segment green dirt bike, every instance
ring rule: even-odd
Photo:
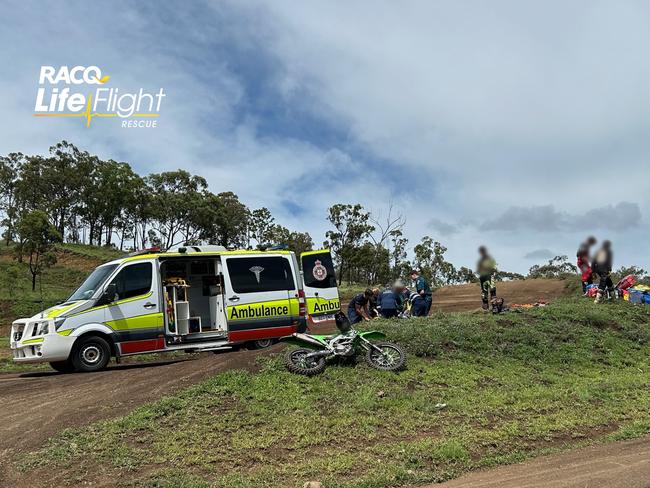
[[[281,341],[300,346],[296,349],[290,349],[285,356],[285,363],[288,370],[293,373],[307,376],[311,376],[322,373],[325,369],[329,359],[336,358],[343,360],[353,360],[360,354],[365,354],[365,360],[373,368],[386,371],[395,371],[404,367],[406,359],[405,353],[401,346],[388,342],[372,342],[370,341],[386,338],[385,334],[377,331],[361,332],[354,330],[349,321],[341,311],[336,316],[336,323],[341,333],[332,335],[318,335],[302,333],[295,333],[290,336],[282,338]]]

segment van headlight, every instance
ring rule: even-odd
[[[48,334],[49,330],[49,322],[41,322],[37,324],[36,335],[43,335]]]

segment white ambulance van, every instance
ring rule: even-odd
[[[273,340],[306,329],[307,325],[334,323],[333,314],[341,308],[331,255],[327,250],[311,251],[301,255],[302,274],[295,253],[285,250],[251,251],[228,250],[218,246],[187,246],[161,253],[144,252],[98,266],[66,301],[31,318],[15,320],[12,325],[10,343],[15,363],[49,362],[55,370],[63,372],[102,370],[111,359],[136,354],[181,351],[191,352],[224,350],[240,344],[259,348],[271,345]]]

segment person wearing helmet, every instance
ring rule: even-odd
[[[388,283],[384,289],[379,295],[378,300],[378,304],[381,315],[384,318],[393,318],[398,316],[398,292],[396,292],[396,288],[389,283]]]
[[[497,265],[495,260],[490,255],[486,247],[481,245],[478,250],[479,254],[479,260],[477,266],[477,271],[479,278],[481,290],[482,308],[487,311],[489,308],[489,298],[496,299],[496,283],[494,277],[497,270]]]
[[[596,244],[597,241],[595,237],[589,236],[580,246],[577,252],[577,265],[581,273],[581,277],[583,294],[587,294],[587,286],[593,283],[593,272],[591,264],[590,251],[591,247]]]
[[[430,287],[427,281],[417,270],[413,269],[411,272],[411,278],[414,282],[414,285],[417,293],[421,296],[424,301],[425,307],[425,311],[424,316],[428,315],[432,304],[432,292]]]
[[[611,247],[611,242],[608,240],[604,240],[601,247],[595,254],[592,265],[593,271],[600,278],[598,291],[594,303],[600,303],[606,292],[609,292],[610,298],[615,292],[613,282],[611,278],[611,274],[613,263],[613,253]]]
[[[348,319],[352,324],[360,322],[364,320],[368,321],[370,318],[367,311],[368,302],[373,295],[373,291],[369,288],[362,293],[355,295],[348,305]]]

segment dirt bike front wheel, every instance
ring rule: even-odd
[[[373,347],[369,348],[366,355],[366,362],[372,367],[380,370],[389,371],[396,371],[401,369],[405,366],[406,356],[402,347],[396,344],[387,342],[381,342],[379,343],[373,343]]]
[[[314,351],[305,348],[291,349],[285,354],[285,365],[290,372],[307,376],[313,376],[322,373],[327,365],[324,357],[311,358],[306,357]]]

